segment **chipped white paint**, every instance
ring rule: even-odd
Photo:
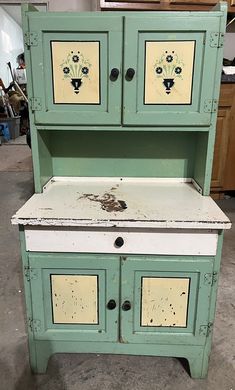
[[[91,275],[51,275],[52,300],[53,310],[53,315],[54,323],[68,324],[72,323],[77,324],[98,324],[98,298],[97,294],[98,284],[97,276]]]
[[[218,235],[216,232],[207,231],[177,230],[178,231],[155,229],[139,229],[125,230],[109,229],[109,230],[93,228],[88,230],[75,228],[71,229],[62,228],[56,229],[31,227],[27,226],[25,230],[26,250],[30,251],[49,252],[80,252],[87,253],[91,252],[100,253],[152,254],[173,255],[216,255]],[[124,245],[120,248],[115,246],[115,241],[117,237],[122,237],[124,241]]]
[[[158,278],[144,277],[142,281],[141,326],[171,326],[186,327],[187,323],[187,312],[189,292],[189,278]]]
[[[209,196],[201,196],[191,183],[166,181],[160,182],[154,179],[128,180],[124,178],[114,178],[107,180],[89,178],[79,178],[73,181],[65,179],[57,181],[55,177],[50,185],[46,188],[42,194],[34,194],[29,200],[12,218],[12,224],[51,226],[74,226],[121,227],[126,228],[130,227],[159,228],[222,229],[229,229],[231,225],[230,221]],[[120,212],[104,210],[100,201],[92,201],[86,195],[95,195],[100,199],[106,194],[112,195],[117,200],[124,201],[127,207]]]

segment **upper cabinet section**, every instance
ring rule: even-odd
[[[199,13],[165,13],[153,12],[142,14],[133,12],[127,13],[46,13],[32,12],[26,13],[24,27],[28,76],[30,82],[29,95],[35,123],[48,125],[105,126],[210,126],[213,114],[216,110],[222,59],[223,34],[225,26],[225,13],[222,5],[218,11]]]
[[[132,16],[125,16],[125,30],[124,71],[125,75],[124,90],[124,123],[130,125],[171,125],[209,126],[211,122],[211,115],[216,106],[214,85],[219,83],[219,76],[216,72],[218,66],[221,73],[221,52],[219,48],[222,43],[220,31],[220,18],[207,16],[201,18],[180,13],[173,16],[168,12],[163,18],[160,12],[153,17],[148,14],[144,17]],[[131,70],[134,76],[128,77]]]
[[[42,13],[34,12],[29,14],[29,33],[25,35],[25,42],[30,51],[30,57],[32,77],[32,92],[31,103],[36,123],[81,125],[92,124],[98,125],[115,124],[120,124],[121,118],[121,77],[122,55],[122,25],[123,21],[121,16],[106,16],[90,14],[85,16],[81,14]]]

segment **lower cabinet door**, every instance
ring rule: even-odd
[[[71,255],[59,254],[37,254],[29,255],[29,278],[31,285],[32,307],[33,317],[32,324],[34,332],[34,337],[37,339],[89,341],[118,341],[118,335],[120,266],[120,258],[117,256],[83,255],[69,254]]]
[[[122,258],[121,273],[121,328],[120,333],[122,337],[122,342],[131,343],[188,344],[204,345],[207,331],[211,290],[211,283],[213,272],[213,257],[191,257],[187,256],[181,257],[156,257],[128,256]]]

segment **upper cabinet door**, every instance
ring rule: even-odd
[[[29,13],[29,34],[26,33],[26,44],[30,52],[32,75],[32,88],[33,94],[32,107],[36,123],[80,125],[93,124],[103,125],[110,124],[120,124],[121,118],[121,90],[122,16],[92,16],[92,14],[66,14],[52,13],[48,14],[36,13]]]
[[[220,35],[220,17],[211,17],[204,14],[200,17],[193,14],[169,15],[159,13],[159,15],[142,17],[134,16],[125,17],[124,84],[124,123],[128,125],[181,126],[210,126],[212,113],[215,109],[215,102],[212,101],[217,94],[214,89],[215,83],[219,83],[218,77],[222,58],[222,49],[218,48]]]

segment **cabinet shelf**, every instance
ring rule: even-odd
[[[40,131],[56,131],[60,132],[67,131],[84,131],[91,132],[95,131],[102,132],[106,131],[109,132],[134,132],[172,132],[172,127],[168,126],[160,127],[154,126],[143,127],[145,126],[110,126],[110,125],[99,127],[101,126],[90,126],[72,125],[68,126],[62,125],[58,126],[54,125],[36,125],[36,129]],[[203,127],[203,126],[198,127],[180,126],[174,126],[174,132],[192,132],[196,133],[199,132],[209,133],[213,128],[212,126],[208,127],[208,126]]]

